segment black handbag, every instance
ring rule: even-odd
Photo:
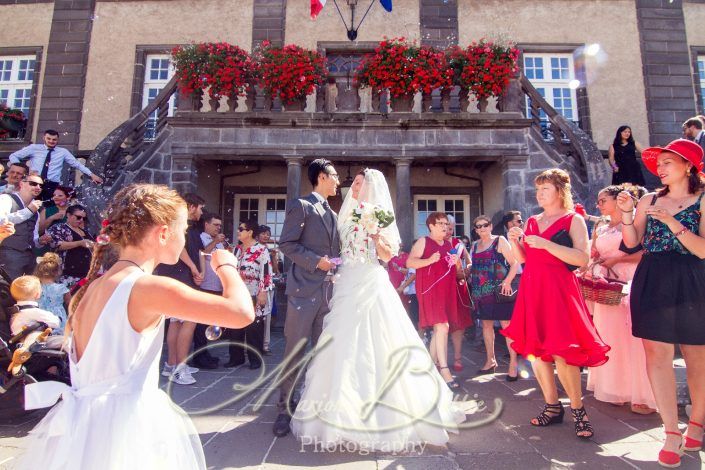
[[[552,236],[550,240],[555,243],[566,247],[573,248],[573,243],[568,231],[561,229]],[[576,266],[566,263],[565,263],[566,267],[571,271],[574,271],[580,267]]]
[[[495,302],[499,304],[510,303],[515,301],[518,291],[512,288],[512,295],[505,295],[501,292],[502,286],[500,285],[495,288],[494,292]]]

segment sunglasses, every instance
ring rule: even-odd
[[[476,224],[475,227],[476,229],[480,229],[489,227],[492,224],[488,223],[483,223],[485,224]]]
[[[44,184],[33,181],[25,181],[32,187],[43,187],[43,185]]]
[[[238,232],[248,231],[249,230],[245,227],[238,227]]]
[[[74,217],[80,221],[81,220],[87,220],[87,216],[74,214],[70,214]]]

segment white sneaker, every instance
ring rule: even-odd
[[[176,367],[165,362],[163,368],[162,373],[161,371],[162,376],[169,377],[173,374],[175,368]]]
[[[187,385],[195,383],[196,381],[189,372],[187,368],[183,365],[179,365],[174,372],[169,378],[169,380],[182,385]]]

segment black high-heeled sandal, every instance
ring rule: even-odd
[[[564,414],[564,409],[561,403],[555,404],[550,404],[546,403],[541,413],[535,418],[537,423],[530,421],[531,425],[539,427],[543,427],[548,426],[554,424],[559,424],[563,422]]]
[[[460,386],[456,380],[455,379],[451,379],[451,380],[446,382],[446,384],[449,388],[452,391],[456,390],[460,388]],[[450,370],[449,367],[445,366],[447,367],[439,367],[439,374],[441,370],[446,369]]]
[[[575,422],[575,428],[576,436],[581,438],[588,439],[594,436],[594,431],[588,419],[584,406],[579,409],[575,409],[571,408],[572,415]],[[581,434],[580,433],[584,432],[589,432],[589,435],[585,435]]]

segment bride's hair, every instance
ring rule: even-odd
[[[177,192],[163,185],[143,184],[134,184],[124,188],[117,193],[109,207],[102,225],[101,237],[109,243],[95,243],[93,251],[93,255],[85,283],[75,295],[71,301],[69,318],[69,323],[82,298],[91,282],[95,280],[104,261],[104,255],[110,252],[110,244],[122,248],[139,245],[148,230],[157,225],[171,225],[178,217],[179,210],[186,210],[186,202]]]

